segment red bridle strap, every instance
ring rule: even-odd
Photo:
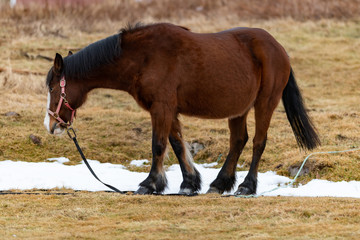
[[[47,109],[47,112],[57,120],[58,122],[67,126],[71,126],[72,123],[75,116],[76,110],[71,107],[66,99],[66,95],[65,91],[66,81],[64,77],[62,77],[60,81],[60,87],[61,89],[60,98],[56,111],[54,112],[49,109]],[[63,120],[60,118],[59,113],[63,103],[64,103],[65,106],[72,111],[71,118],[69,122],[67,123]]]

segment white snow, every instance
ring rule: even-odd
[[[20,189],[21,190],[37,188],[44,189],[59,188],[63,187],[73,189],[95,191],[109,190],[92,176],[83,162],[78,165],[64,165],[63,163],[70,161],[66,158],[62,157],[60,158],[51,158],[44,162],[27,162],[6,160],[0,162],[0,190]],[[292,179],[278,175],[274,172],[269,171],[265,173],[259,173],[258,178],[258,194],[265,196],[305,196],[314,197],[318,196],[347,197],[360,198],[360,181],[340,182],[334,182],[323,180],[314,179],[307,184],[295,188],[286,186]],[[104,163],[94,160],[89,160],[90,164],[99,178],[104,182],[124,191],[126,190],[133,191],[138,188],[138,184],[146,178],[148,174],[147,172],[132,172],[126,169],[123,165],[117,164]],[[169,167],[166,172],[168,183],[168,187],[164,193],[178,193],[182,180],[182,176],[179,165],[176,164]],[[203,182],[200,193],[205,193],[208,189],[209,185],[217,176],[219,169],[208,168],[217,164],[194,164],[201,174]],[[236,186],[243,180],[247,173],[246,171],[237,172],[237,181]],[[131,165],[142,166],[150,162],[147,160],[132,160]],[[266,192],[279,187],[280,188],[270,192]]]
[[[205,163],[201,164],[202,166],[207,168],[208,167],[213,167],[218,165],[218,163],[216,162],[212,162],[214,163]]]
[[[60,158],[48,158],[47,160],[49,161],[63,163],[71,161],[67,158],[63,157],[58,157]]]
[[[143,166],[148,163],[149,163],[149,160],[145,159],[141,160],[132,160],[130,163],[130,165],[133,165],[139,167]]]

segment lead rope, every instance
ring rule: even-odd
[[[312,153],[307,156],[304,160],[293,180],[290,181],[289,184],[284,187],[282,187],[280,186],[267,191],[265,191],[259,194],[245,195],[238,195],[235,197],[244,198],[256,198],[263,195],[267,193],[269,193],[282,188],[286,188],[292,186],[298,177],[305,164],[310,157],[314,155],[327,154],[333,154],[358,151],[360,150],[360,148],[355,148],[357,149],[352,149],[337,151],[318,152]]]
[[[76,147],[81,157],[88,168],[89,170],[96,179],[107,187],[111,189],[116,192],[123,194],[125,194],[128,192],[121,191],[114,187],[108,184],[107,184],[100,180],[92,169],[86,158],[79,145],[77,140],[75,131],[74,129],[70,127],[71,128],[67,128],[67,132],[68,136],[72,139],[75,144]]]

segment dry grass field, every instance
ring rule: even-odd
[[[330,198],[302,198],[264,197],[256,199],[227,198],[214,195],[191,197],[159,196],[127,196],[110,193],[75,193],[67,191],[70,195],[61,196],[51,195],[32,195],[0,196],[0,239],[155,239],[277,239],[359,239],[360,233],[360,206],[358,200],[352,199]]]
[[[58,4],[18,6],[11,10],[6,1],[0,2],[0,160],[33,161],[44,161],[48,158],[63,156],[70,158],[70,164],[76,164],[81,160],[70,139],[65,136],[58,138],[48,135],[42,124],[46,105],[45,75],[52,64],[51,60],[57,51],[65,56],[68,50],[76,51],[93,42],[115,33],[129,22],[170,22],[188,27],[194,32],[213,32],[239,26],[258,27],[266,29],[284,46],[288,53],[307,106],[319,133],[322,143],[319,151],[343,150],[360,147],[360,110],[359,106],[360,46],[360,0],[338,1],[312,0],[244,1],[218,1],[190,0],[178,1],[124,0],[116,3],[112,1],[96,1],[92,4]],[[171,239],[183,236],[187,239],[206,239],[215,238],[236,239],[243,237],[258,239],[285,238],[312,239],[359,238],[359,201],[350,199],[276,198],[264,198],[247,200],[214,196],[188,197],[119,196],[114,194],[90,193],[77,193],[70,196],[0,196],[0,232],[7,239],[16,234],[20,237],[46,238],[55,233],[54,238],[99,238],[112,239],[115,235],[122,239]],[[151,158],[151,125],[149,115],[137,106],[134,100],[124,92],[99,89],[91,93],[86,104],[78,112],[75,127],[78,131],[78,137],[87,157],[103,162],[120,163],[126,166],[133,159]],[[283,109],[281,103],[274,114],[268,136],[268,143],[260,165],[260,171],[273,171],[288,176],[290,166],[299,165],[307,154],[299,150]],[[189,143],[200,142],[206,147],[194,157],[197,163],[224,161],[228,150],[229,133],[226,120],[207,120],[185,117],[181,117],[185,138]],[[360,180],[360,152],[346,154],[314,156],[306,163],[311,173],[298,179],[304,183],[315,178],[336,181]],[[251,140],[238,161],[246,163],[239,170],[248,170],[251,158]],[[250,139],[254,134],[254,119],[250,116],[248,122]],[[29,139],[30,133],[41,138],[41,145],[35,145]],[[174,154],[170,150],[166,165],[177,163]],[[20,116],[4,116],[8,111],[16,111]]]

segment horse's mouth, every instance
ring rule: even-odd
[[[50,133],[54,135],[60,135],[64,132],[65,128],[60,124],[56,122],[55,122],[52,126],[50,130]]]

